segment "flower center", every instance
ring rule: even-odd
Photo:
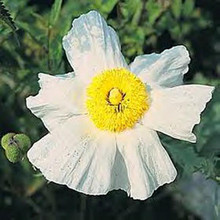
[[[120,92],[118,88],[115,88],[111,89],[108,96],[109,102],[110,104],[115,105],[119,105],[121,102],[123,98],[123,94]]]
[[[114,132],[120,132],[128,128],[132,128],[149,108],[149,97],[144,84],[138,77],[129,71],[123,68],[117,68],[104,71],[93,78],[92,81],[87,88],[87,95],[86,106],[90,117],[93,122],[99,129],[104,130],[108,130]]]

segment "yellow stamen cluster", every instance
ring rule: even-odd
[[[93,78],[90,84],[87,89],[87,97],[86,104],[89,115],[91,119],[98,128],[102,130],[108,130],[114,132],[120,132],[128,128],[132,128],[143,115],[149,107],[149,101],[147,92],[144,83],[135,75],[129,71],[123,68],[117,68],[104,71]]]

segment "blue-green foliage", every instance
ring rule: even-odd
[[[198,140],[196,144],[192,144],[182,141],[177,141],[162,135],[163,144],[170,154],[179,171],[178,180],[186,175],[190,176],[194,172],[200,170],[206,177],[220,182],[220,163],[219,159],[220,151],[219,145],[220,141],[220,119],[219,58],[217,53],[219,49],[219,33],[216,28],[217,22],[217,13],[214,6],[217,1],[203,3],[193,0],[122,0],[84,0],[76,1],[68,0],[64,1],[55,0],[54,4],[44,3],[48,1],[35,1],[21,0],[17,1],[3,0],[4,4],[9,10],[15,22],[20,43],[19,48],[14,38],[12,30],[6,26],[0,25],[0,137],[6,133],[11,132],[28,134],[33,142],[47,133],[41,121],[33,116],[25,106],[25,97],[38,92],[37,73],[42,72],[53,74],[64,73],[71,70],[62,47],[62,38],[70,28],[72,20],[81,14],[93,9],[98,10],[116,30],[121,41],[123,53],[129,63],[136,56],[144,53],[159,52],[174,45],[183,44],[189,49],[192,60],[189,72],[186,77],[186,83],[198,83],[216,86],[213,99],[208,105],[206,110],[202,115],[201,125],[196,126],[195,131]],[[113,193],[101,201],[107,206],[112,203],[116,206],[111,215],[106,214],[104,206],[97,210],[98,200],[89,199],[90,208],[85,206],[86,198],[76,193],[68,191],[71,196],[57,186],[47,186],[44,178],[35,171],[35,175],[29,162],[25,159],[19,164],[13,165],[8,162],[2,149],[0,149],[0,198],[11,198],[5,202],[0,202],[0,208],[11,204],[17,212],[21,214],[21,219],[31,219],[32,214],[45,219],[65,218],[69,219],[86,217],[81,215],[85,208],[96,219],[104,216],[111,217],[119,216],[121,220],[126,218],[126,211],[131,201],[127,200],[123,193]],[[150,202],[143,203],[149,207],[147,216],[143,210],[137,215],[146,216],[150,219],[161,219],[159,213],[155,214],[156,206]],[[4,219],[9,219],[15,215],[12,213],[4,213]],[[66,201],[65,205],[56,199]],[[138,206],[139,202],[134,202],[134,206]],[[27,212],[22,212],[23,208],[26,208]],[[15,206],[17,201],[20,206]],[[133,213],[136,218],[135,209]],[[80,203],[80,210],[77,209]],[[65,194],[60,196],[61,192]]]

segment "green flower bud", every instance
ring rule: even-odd
[[[5,150],[6,156],[7,158],[10,162],[15,163],[19,161],[23,158],[23,153],[21,149],[14,145],[9,145],[11,146],[7,147],[6,152]]]
[[[11,144],[13,137],[15,134],[16,133],[9,133],[5,135],[4,135],[1,140],[1,146],[5,149]]]
[[[27,135],[23,134],[7,133],[9,134],[4,135],[1,141],[1,144],[4,149],[5,149],[5,153],[8,160],[13,163],[20,161],[26,153],[31,145],[31,143],[30,139]]]
[[[24,152],[22,153],[26,153],[30,147],[31,145],[31,141],[29,137],[27,135],[23,134],[17,134],[13,137],[14,139],[18,145],[18,147]]]

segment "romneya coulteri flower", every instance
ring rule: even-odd
[[[182,85],[184,75],[188,70],[188,65],[190,61],[189,54],[184,46],[176,46],[159,54],[154,53],[136,57],[129,66],[123,57],[118,37],[115,31],[108,25],[98,12],[92,11],[73,20],[71,31],[63,39],[63,44],[68,60],[75,72],[55,76],[39,73],[39,80],[40,89],[39,94],[27,98],[27,106],[37,117],[41,118],[49,133],[33,145],[28,154],[29,161],[42,172],[46,179],[53,182],[66,185],[70,188],[91,195],[101,195],[115,189],[123,189],[131,198],[143,200],[151,196],[154,191],[161,185],[174,181],[177,174],[176,170],[170,158],[160,142],[156,131],[161,132],[175,138],[191,142],[196,142],[196,137],[192,132],[194,125],[200,122],[200,114],[204,109],[206,104],[211,98],[213,87],[201,85]]]

